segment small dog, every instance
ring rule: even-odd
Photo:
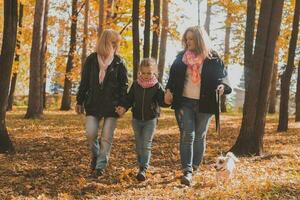
[[[222,182],[224,185],[224,183],[228,183],[232,178],[234,174],[235,166],[235,162],[239,162],[239,161],[235,155],[231,152],[228,152],[225,157],[222,155],[218,157],[214,166],[217,172],[216,174],[216,178],[218,183]]]

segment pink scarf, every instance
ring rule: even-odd
[[[143,79],[141,75],[139,75],[137,81],[138,84],[143,88],[148,88],[153,87],[157,82],[158,84],[158,81],[155,75],[152,76],[151,79],[147,80]]]
[[[195,84],[199,83],[201,81],[201,77],[200,74],[201,70],[204,60],[203,56],[201,55],[197,55],[193,52],[188,50],[184,53],[182,61],[188,66],[188,70],[190,70],[191,71],[192,81]]]
[[[114,53],[113,52],[107,57],[103,61],[103,57],[98,54],[97,53],[97,58],[99,65],[99,83],[101,84],[103,81],[105,77],[106,73],[106,71],[108,67],[112,62],[114,57]]]

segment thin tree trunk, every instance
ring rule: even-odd
[[[77,0],[72,0],[72,13],[71,28],[70,47],[68,55],[65,78],[64,84],[64,88],[61,106],[60,110],[65,111],[67,111],[71,109],[71,93],[72,83],[71,79],[70,74],[73,68],[74,60],[74,56],[76,49],[76,41],[77,21]]]
[[[281,132],[289,130],[288,129],[288,110],[289,98],[290,88],[291,78],[295,65],[294,67],[295,52],[297,44],[299,24],[300,1],[300,0],[296,0],[295,10],[294,14],[293,25],[289,46],[288,59],[286,68],[284,72],[281,77],[281,92],[280,101],[279,122],[277,130],[277,131]]]
[[[10,86],[10,88],[8,100],[7,111],[11,111],[12,109],[13,104],[14,100],[14,95],[17,78],[18,72],[14,72],[12,78]],[[22,33],[22,29],[21,31],[22,26],[23,14],[24,9],[24,5],[21,3],[20,2],[19,12],[18,27],[19,27],[17,41],[16,40],[16,45],[17,49],[20,49],[21,43],[20,39],[18,39],[18,37],[20,37]],[[17,64],[19,69],[19,64],[20,57],[19,53],[16,53],[15,57],[15,61]]]
[[[133,0],[132,19],[132,28],[133,46],[133,80],[136,80],[137,78],[137,73],[140,60],[140,50],[139,45],[140,47],[139,40],[139,2],[141,1],[137,0]]]
[[[144,41],[143,52],[143,56],[144,58],[148,58],[149,57],[150,49],[150,30],[151,14],[151,0],[145,0],[145,20],[144,37]]]
[[[247,90],[248,80],[250,75],[249,72],[250,69],[249,69],[252,65],[251,60],[252,62],[253,50],[254,35],[255,25],[256,5],[256,0],[248,0],[247,3],[247,13],[246,26],[245,37],[244,56],[244,68],[245,86],[245,90]]]
[[[152,43],[151,57],[157,59],[158,57],[158,48],[159,42],[160,24],[160,0],[153,0],[154,7],[153,16],[153,22]]]
[[[298,122],[300,121],[300,61],[299,59],[298,66],[298,72],[297,83],[296,98],[296,112],[295,121]]]
[[[212,5],[210,1],[208,0],[207,3],[207,8],[206,15],[205,24],[204,26],[206,31],[209,36],[210,34],[210,27],[211,13],[212,13],[211,11]]]
[[[43,29],[42,38],[41,57],[41,67],[40,71],[41,81],[41,93],[40,106],[39,113],[42,114],[45,107],[46,97],[46,87],[47,69],[46,57],[47,47],[47,39],[48,29],[47,31],[48,23],[48,14],[49,4],[49,0],[45,0],[45,8]]]
[[[257,32],[256,42],[255,49],[253,57],[253,62],[251,68],[249,68],[249,84],[248,90],[246,90],[243,112],[242,126],[237,140],[235,144],[231,149],[236,155],[262,155],[263,151],[263,140],[267,107],[269,96],[270,84],[272,77],[275,45],[279,34],[283,5],[283,0],[272,1],[266,0],[262,0]]]
[[[104,0],[99,0],[99,24],[98,35],[99,37],[102,33],[104,28],[105,14],[105,5]]]
[[[161,82],[162,84],[165,64],[165,59],[167,42],[168,28],[169,24],[168,13],[168,0],[163,0],[162,5],[162,27],[160,43],[159,58],[158,66],[159,76],[159,82]]]
[[[87,51],[88,37],[88,33],[89,17],[89,0],[86,0],[84,15],[84,28],[83,37],[82,48],[81,65],[81,72],[82,72],[87,55]]]
[[[224,61],[226,68],[228,67],[230,54],[229,49],[230,51],[230,42],[231,24],[230,20],[231,14],[228,9],[227,11],[227,19],[225,23],[225,48],[224,57]],[[221,98],[221,112],[227,112],[226,103],[226,95],[222,95]]]
[[[3,32],[2,45],[0,57],[0,89],[1,93],[0,98],[0,153],[7,153],[5,152],[14,153],[14,147],[8,133],[6,125],[6,110],[8,94],[9,87],[13,62],[16,44],[17,29],[18,11],[17,5],[17,0],[4,0],[4,25]]]
[[[272,79],[271,83],[270,100],[268,113],[270,114],[274,114],[276,111],[277,95],[276,96],[277,89],[277,85],[278,69],[278,65],[277,63],[275,64],[274,65]]]
[[[44,20],[45,4],[45,0],[37,0],[36,3],[34,18],[33,32],[32,39],[32,45],[30,57],[30,75],[29,92],[29,96],[27,112],[25,116],[25,118],[39,118],[41,115],[40,111],[41,101],[41,93],[42,95],[41,88],[42,83],[41,70],[41,60],[42,42],[43,24]]]

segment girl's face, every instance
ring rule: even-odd
[[[187,49],[192,51],[195,50],[196,47],[193,33],[190,31],[188,31],[186,35],[186,43]]]
[[[140,70],[140,74],[142,78],[142,79],[146,80],[150,80],[155,73],[155,68],[152,66],[141,66]]]

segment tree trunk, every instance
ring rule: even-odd
[[[8,99],[7,111],[11,111],[12,109],[14,99],[14,95],[17,78],[18,72],[14,72],[12,78],[10,86],[9,96]],[[19,14],[18,19],[18,28],[19,26],[18,35],[20,37],[22,33],[21,27],[22,28],[23,13],[24,9],[24,5],[21,3],[20,2]],[[15,59],[15,63],[16,61],[18,67],[19,69],[19,64],[20,57],[19,53],[16,52]],[[20,38],[19,40],[17,36],[16,46],[18,50],[19,48],[20,50],[21,43]]]
[[[104,28],[105,14],[105,5],[104,0],[99,0],[99,25],[98,34],[98,38],[102,33]]]
[[[84,29],[83,36],[82,47],[81,64],[81,74],[82,72],[87,55],[87,51],[88,37],[88,33],[89,17],[89,0],[86,0],[84,15]]]
[[[40,112],[41,100],[41,96],[42,92],[41,90],[42,86],[41,67],[41,60],[42,42],[43,24],[44,20],[45,4],[46,0],[37,0],[36,2],[33,27],[32,44],[30,58],[30,75],[29,92],[29,96],[27,112],[25,116],[25,118],[39,118],[41,114]]]
[[[72,0],[72,14],[71,27],[70,46],[67,63],[66,70],[64,85],[64,89],[63,94],[61,106],[60,110],[65,111],[67,111],[71,109],[71,93],[72,83],[71,79],[70,74],[73,68],[74,55],[76,50],[76,39],[77,23],[77,19],[78,15],[77,10],[77,0]]]
[[[242,126],[239,135],[235,144],[231,149],[236,155],[262,155],[263,151],[263,140],[267,107],[272,76],[275,45],[279,34],[283,5],[283,0],[272,1],[266,0],[262,0],[258,24],[256,43],[254,52],[252,65],[249,69],[249,75],[248,90],[246,90],[244,107],[243,108],[243,113]]]
[[[133,80],[136,80],[137,78],[137,73],[140,60],[139,35],[139,0],[133,0],[132,19],[132,28],[133,46]]]
[[[150,30],[151,14],[151,0],[145,0],[145,20],[144,37],[144,41],[143,52],[143,56],[144,58],[148,58],[149,57],[150,49]]]
[[[47,30],[48,18],[49,0],[45,0],[45,8],[43,29],[42,38],[41,57],[41,66],[40,70],[41,82],[41,92],[40,107],[39,112],[42,116],[45,106],[46,99],[46,87],[47,69],[46,57],[47,47],[47,36],[48,32]]]
[[[5,152],[14,153],[14,147],[8,134],[6,126],[6,110],[8,94],[9,87],[13,62],[15,49],[16,45],[17,23],[18,15],[17,10],[17,0],[4,0],[4,25],[3,32],[2,45],[0,57],[0,89],[1,93],[0,98],[0,153],[7,153]]]
[[[210,27],[211,13],[212,13],[211,11],[212,5],[210,1],[208,0],[207,3],[207,8],[206,15],[205,24],[204,26],[206,31],[209,36],[210,34]]]
[[[151,57],[157,59],[158,57],[158,48],[159,42],[160,24],[160,0],[153,0],[154,7],[153,16],[153,25],[152,40],[152,44]]]
[[[286,68],[281,77],[281,90],[280,103],[279,118],[279,122],[278,126],[277,131],[281,132],[289,130],[288,129],[288,110],[289,98],[290,88],[291,78],[294,68],[295,68],[294,63],[296,46],[297,46],[299,23],[300,1],[300,0],[296,0],[296,2],[293,21],[293,26],[289,46],[288,59]]]
[[[114,4],[114,0],[107,0],[106,13],[105,21],[106,20],[105,26],[107,27],[111,27],[112,21],[113,23],[114,15],[113,10]]]
[[[275,64],[274,65],[272,78],[271,85],[270,97],[269,110],[269,114],[274,114],[276,111],[277,95],[276,96],[277,89],[277,85],[278,69],[278,65],[277,63]]]
[[[227,11],[227,19],[225,23],[225,46],[224,59],[225,67],[227,68],[229,63],[230,51],[229,53],[230,47],[230,42],[231,24],[230,20],[231,14],[228,9]],[[227,112],[226,103],[226,95],[222,95],[221,98],[221,112]]]
[[[159,60],[158,64],[159,82],[162,83],[163,79],[164,68],[165,64],[165,59],[167,42],[168,28],[169,24],[168,13],[168,0],[163,0],[162,5],[162,29],[160,41]]]
[[[249,73],[249,69],[252,65],[251,60],[252,62],[253,50],[254,34],[255,26],[256,6],[256,0],[248,0],[247,3],[247,13],[246,26],[245,37],[244,56],[244,68],[245,86],[245,90],[247,90],[248,81]]]
[[[296,97],[296,112],[295,121],[298,122],[300,121],[300,61],[299,59],[298,66],[298,73],[297,82]]]

